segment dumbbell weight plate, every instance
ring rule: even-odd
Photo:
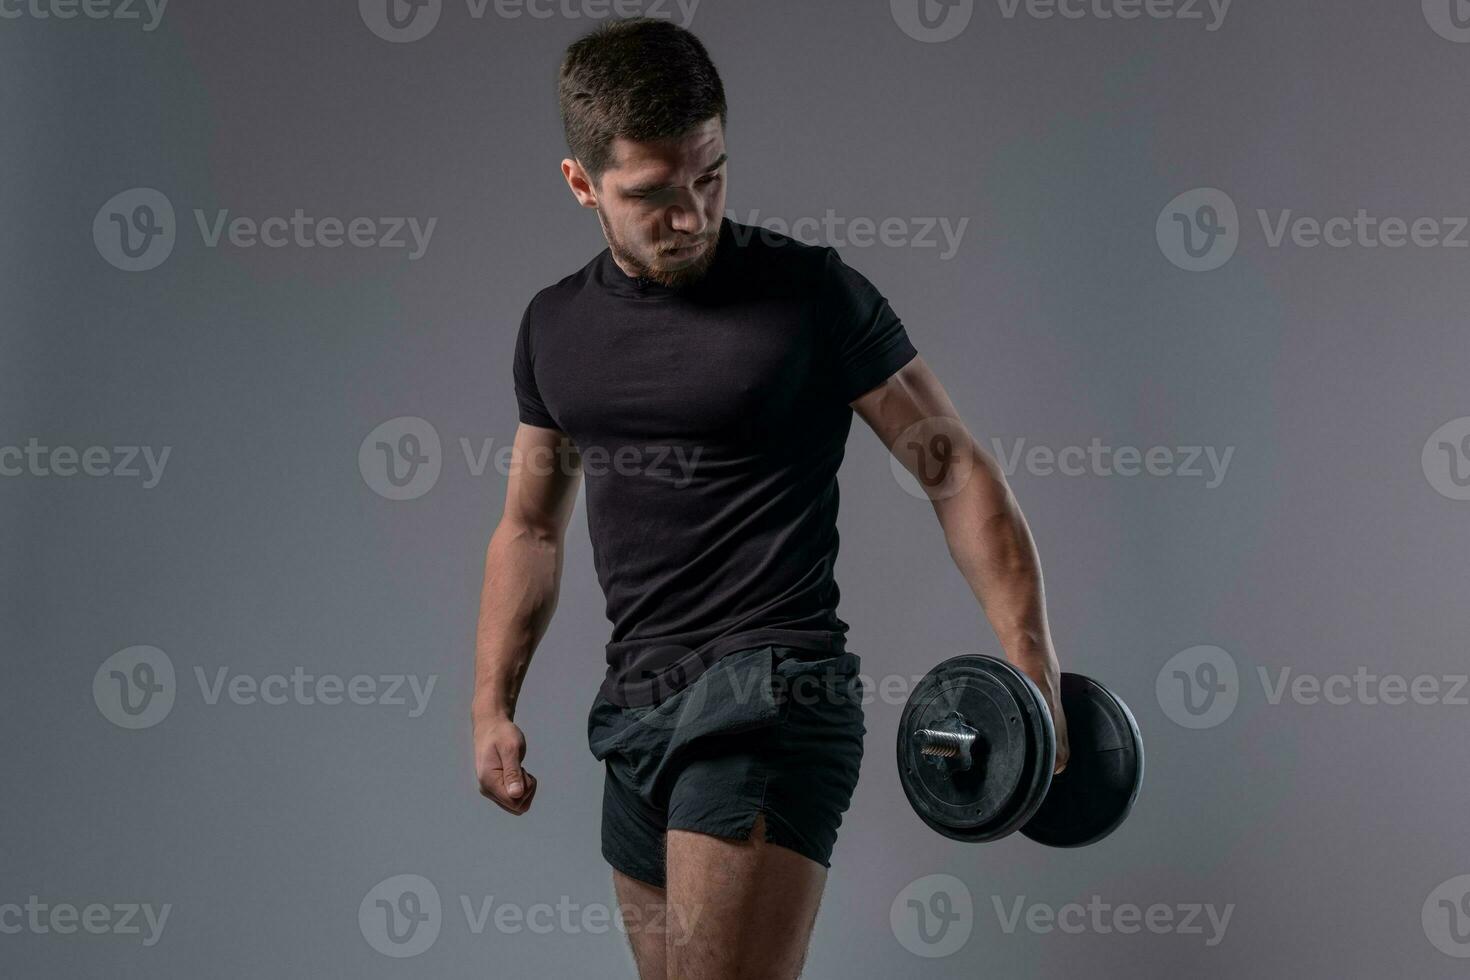
[[[1060,679],[1060,695],[1068,729],[1070,756],[1066,770],[1054,776],[1042,804],[1020,830],[1029,839],[1054,847],[1078,847],[1103,839],[1120,825],[1133,807],[1143,779],[1144,751],[1137,723],[1125,702],[1095,681],[1085,676],[1062,672]]]
[[[1047,792],[1055,757],[1055,736],[1050,714],[1035,684],[1009,662],[988,656],[968,655],[948,659],[928,673],[911,694],[901,715],[896,745],[901,786],[917,815],[931,828],[952,839],[970,842],[990,841],[1011,833],[1032,818]],[[972,747],[972,766],[967,770],[955,770],[946,760],[924,755],[914,733],[925,728],[943,728],[955,712],[977,733]]]

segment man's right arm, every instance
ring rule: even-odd
[[[548,625],[557,604],[566,530],[581,481],[581,460],[575,446],[564,432],[521,423],[515,434],[504,511],[487,549],[476,641],[475,689],[472,704],[476,769],[482,793],[511,813],[523,813],[531,804],[537,781],[520,766],[525,753],[525,738],[514,722],[516,703],[534,651]]]

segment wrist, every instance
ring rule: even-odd
[[[1010,661],[1028,675],[1045,694],[1053,693],[1058,689],[1060,678],[1060,670],[1055,654],[1048,644],[1018,644],[1006,646],[1007,656]]]
[[[503,722],[514,722],[514,706],[503,697],[487,694],[483,696],[477,694],[472,703],[472,719],[476,729]]]
[[[1008,658],[1016,665],[1043,670],[1053,674],[1057,669],[1057,659],[1048,639],[1029,633],[1023,633],[1004,638],[1002,645]]]

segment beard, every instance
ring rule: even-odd
[[[691,257],[671,257],[659,254],[653,265],[636,255],[612,229],[601,209],[597,207],[596,212],[613,258],[626,270],[632,270],[633,275],[652,281],[671,289],[684,289],[702,280],[708,272],[716,257],[718,236],[708,236],[699,242],[701,248]]]

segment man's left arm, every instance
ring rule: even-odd
[[[979,445],[965,427],[941,383],[921,357],[915,356],[883,383],[849,403],[896,458],[906,467],[929,497],[944,533],[950,554],[978,600],[1009,661],[1025,672],[1037,685],[1051,709],[1057,736],[1057,772],[1065,767],[1069,754],[1066,721],[1059,702],[1059,667],[1047,623],[1042,572],[1031,532],[996,460]]]

